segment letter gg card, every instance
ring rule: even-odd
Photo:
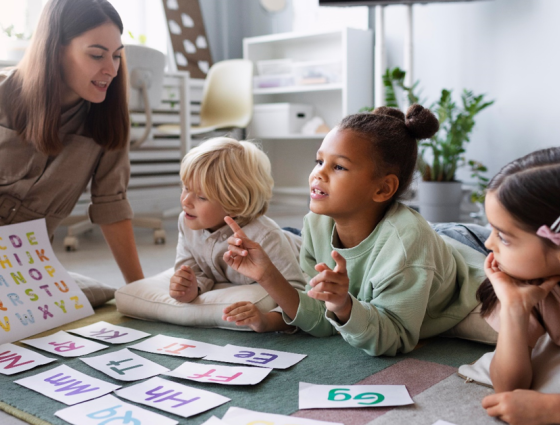
[[[93,310],[87,298],[57,259],[52,248],[44,219],[9,225],[0,226],[0,344],[8,343],[37,334],[94,314]]]
[[[68,405],[72,405],[105,395],[121,387],[82,373],[71,368],[65,365],[62,365],[45,372],[18,380],[13,382],[37,392],[48,397],[56,400]]]
[[[89,338],[98,340],[114,344],[122,344],[131,342],[150,336],[150,334],[145,332],[111,324],[103,321],[98,321],[100,322],[80,328],[69,330],[67,331],[69,332]]]
[[[414,403],[404,385],[318,385],[301,382],[299,384],[299,409],[328,408],[343,408],[400,406]]]
[[[214,383],[226,385],[254,385],[262,381],[273,369],[248,367],[235,367],[216,365],[212,365],[189,362],[185,362],[180,366],[172,371],[163,375],[171,376],[194,381],[209,383]]]
[[[115,379],[123,381],[134,381],[149,378],[169,371],[169,369],[136,354],[126,349],[94,357],[80,358],[81,361]]]
[[[21,342],[39,349],[65,357],[76,357],[85,355],[108,348],[108,346],[69,334],[63,331],[60,331],[52,335],[45,337],[20,341]]]
[[[338,423],[314,420],[291,416],[289,416],[259,412],[231,406],[221,420],[229,425],[248,425],[252,424],[287,425],[343,425],[342,423]]]
[[[118,424],[145,425],[175,425],[179,422],[174,420],[131,404],[126,403],[111,395],[106,396],[54,412],[56,416],[73,425],[92,425],[109,424],[113,423]]]
[[[202,358],[206,356],[212,351],[222,349],[222,347],[220,346],[192,340],[173,337],[162,335],[157,335],[134,345],[127,347],[137,350],[159,354],[189,358]]]
[[[201,390],[183,385],[164,379],[155,377],[138,384],[129,386],[120,390],[116,391],[117,395],[126,399],[181,416],[186,418],[208,410],[230,401],[229,398],[207,391]]]
[[[240,364],[278,369],[286,369],[301,361],[306,355],[266,349],[256,348],[241,347],[228,344],[220,350],[211,353],[204,358],[207,360]]]
[[[56,359],[47,357],[28,349],[11,344],[2,344],[0,347],[0,374],[6,375],[10,375],[28,370],[40,365],[47,364],[56,360]]]

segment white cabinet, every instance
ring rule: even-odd
[[[313,105],[313,115],[321,117],[329,128],[336,126],[344,116],[357,112],[363,107],[373,105],[373,36],[371,31],[348,28],[340,30],[310,33],[286,33],[244,39],[243,53],[245,59],[251,60],[255,65],[255,75],[258,76],[257,61],[291,59],[295,65],[296,71],[305,68],[306,64],[338,63],[339,78],[327,80],[309,78],[306,82],[311,83],[297,85],[299,78],[295,74],[293,84],[266,88],[254,88],[254,104],[287,103]],[[313,167],[316,153],[324,134],[310,135],[294,134],[287,131],[276,137],[268,134],[252,134],[249,130],[247,138],[260,140],[271,159],[275,184],[275,200],[290,204],[290,198],[301,196],[297,203],[305,202],[308,194],[307,183],[309,173]],[[284,84],[287,79],[278,79]]]

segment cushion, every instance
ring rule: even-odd
[[[190,303],[181,303],[172,298],[169,294],[169,283],[175,269],[171,268],[159,274],[131,283],[117,290],[115,296],[118,311],[124,315],[143,320],[167,322],[178,325],[252,331],[248,326],[236,326],[234,322],[227,322],[222,320],[223,309],[232,304],[239,301],[248,301],[253,303],[263,312],[268,312],[277,306],[275,302],[261,286],[255,283],[250,285],[216,284],[213,289],[200,295]]]
[[[92,306],[93,307],[99,306],[114,298],[114,295],[116,288],[111,287],[96,280],[73,272],[68,272],[70,276],[74,279],[80,289],[82,290]]]
[[[533,379],[531,389],[545,393],[560,393],[560,381],[557,376],[560,376],[560,347],[554,343],[547,333],[539,338],[531,355],[531,361],[533,369]],[[494,352],[491,352],[484,355],[472,365],[464,365],[460,367],[458,371],[459,375],[468,380],[484,385],[492,387],[489,371]]]
[[[498,333],[480,316],[481,304],[479,304],[468,316],[451,329],[441,334],[441,336],[448,337],[454,337],[494,345],[497,343],[497,337]]]

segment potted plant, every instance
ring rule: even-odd
[[[417,166],[422,178],[418,186],[418,197],[420,212],[429,222],[459,221],[460,205],[462,197],[461,182],[456,180],[456,170],[466,163],[464,156],[466,144],[470,141],[470,136],[475,124],[475,116],[495,102],[485,100],[485,94],[475,95],[472,91],[464,90],[461,95],[461,102],[459,106],[452,98],[452,90],[442,89],[440,99],[429,107],[436,115],[440,123],[440,129],[432,138],[421,141]],[[411,87],[404,86],[404,78],[406,73],[398,68],[388,69],[384,76],[385,96],[387,106],[399,107],[396,89],[400,89],[406,96],[409,103],[421,103],[416,92],[418,81]]]

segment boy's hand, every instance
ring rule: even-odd
[[[524,315],[529,315],[535,305],[547,297],[550,292],[560,280],[560,276],[554,276],[548,278],[538,285],[520,281],[508,275],[500,270],[492,252],[487,257],[484,267],[485,272],[491,283],[502,307],[519,314]]]
[[[179,302],[188,303],[195,299],[198,295],[198,283],[195,274],[189,266],[182,265],[180,269],[176,271],[170,280],[170,296]]]
[[[350,317],[352,306],[351,298],[348,292],[349,288],[349,279],[346,268],[346,260],[337,252],[333,250],[331,254],[336,263],[334,270],[329,269],[327,265],[323,263],[317,264],[314,268],[320,273],[310,280],[309,284],[313,288],[308,291],[308,295],[312,298],[324,301],[327,309],[335,314],[341,323],[346,323]]]
[[[238,224],[230,217],[225,216],[225,221],[234,232],[233,236],[228,239],[228,250],[224,254],[223,259],[230,267],[242,274],[259,283],[266,274],[267,268],[274,267],[268,256],[259,244],[249,239]]]
[[[264,332],[267,326],[266,319],[266,315],[261,312],[253,303],[244,301],[240,302],[237,302],[229,306],[224,309],[222,319],[228,322],[234,322],[238,326],[248,326],[256,332]]]
[[[482,406],[486,411],[489,416],[496,417],[509,424],[514,425],[543,425],[558,422],[554,418],[555,412],[557,417],[557,403],[558,395],[554,394],[544,394],[530,390],[517,390],[510,392],[504,392],[487,396],[482,401]]]

